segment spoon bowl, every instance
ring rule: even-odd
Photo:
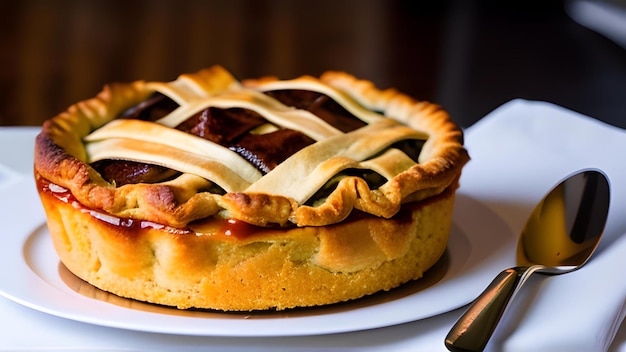
[[[564,179],[543,198],[531,214],[520,236],[517,247],[516,266],[501,272],[471,305],[450,331],[445,340],[446,347],[451,351],[482,351],[485,347],[510,301],[530,275],[536,272],[547,274],[562,274],[577,270],[587,262],[597,247],[601,239],[608,214],[610,194],[609,182],[605,175],[599,170],[590,169],[577,172]]]

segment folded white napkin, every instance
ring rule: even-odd
[[[603,170],[610,179],[612,195],[609,216],[603,240],[589,263],[579,271],[559,276],[536,275],[516,298],[489,345],[492,351],[606,351],[625,315],[626,281],[623,273],[626,251],[626,184],[626,164],[620,155],[626,148],[626,133],[622,130],[547,103],[515,100],[497,109],[468,130],[466,134],[467,145],[473,159],[464,172],[461,189],[485,200],[517,231],[521,230],[535,203],[562,178],[579,169],[594,167]]]

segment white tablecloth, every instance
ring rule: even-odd
[[[490,206],[513,231],[519,232],[535,202],[559,180],[576,170],[591,167],[600,168],[610,177],[612,189],[612,202],[604,239],[592,260],[582,269],[570,274],[552,277],[537,275],[530,280],[503,319],[487,349],[493,351],[626,351],[626,327],[623,323],[626,295],[626,280],[623,271],[626,259],[626,210],[626,163],[621,155],[626,148],[626,132],[550,104],[515,100],[497,109],[466,131],[466,144],[473,158],[464,171],[459,192]],[[92,325],[50,315],[24,306],[0,296],[0,350],[53,350],[196,351],[214,350],[227,351],[251,350],[258,351],[316,351],[320,350],[365,351],[446,351],[442,340],[462,312],[463,308],[430,318],[405,324],[365,331],[329,335],[294,337],[235,337],[187,336],[143,332]],[[32,177],[32,149],[37,128],[0,128],[0,202],[11,201],[2,197],[3,192],[19,183],[20,178]],[[3,237],[12,234],[0,231],[0,246]]]

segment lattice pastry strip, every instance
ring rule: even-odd
[[[107,159],[123,159],[150,163],[167,167],[183,172],[190,172],[200,176],[208,178],[228,192],[234,192],[241,191],[261,177],[261,173],[247,161],[236,153],[215,143],[187,133],[151,122],[131,119],[115,120],[85,137],[87,151],[91,162]]]
[[[195,74],[181,74],[175,81],[167,82],[148,82],[145,87],[150,90],[159,92],[167,96],[183,107],[191,102],[204,99],[210,96],[230,90],[235,90],[241,87],[240,83],[227,71],[220,66],[215,66],[201,71]]]
[[[304,76],[297,79],[291,80],[275,80],[271,79],[261,80],[257,83],[253,83],[250,80],[246,81],[248,87],[253,88],[261,92],[265,92],[277,90],[289,90],[296,89],[313,91],[324,94],[342,105],[348,111],[356,117],[367,123],[372,123],[384,118],[381,114],[367,109],[362,105],[348,95],[341,91],[321,82],[314,78],[308,76]]]
[[[179,108],[155,122],[171,127],[174,127],[185,121],[189,117],[209,107],[214,107],[223,109],[234,108],[241,108],[251,110],[256,112],[273,124],[301,132],[315,140],[322,140],[328,137],[341,134],[340,131],[306,110],[295,109],[284,105],[278,101],[262,93],[249,90],[240,90],[236,91],[230,91],[200,100],[195,100],[190,102],[186,105]]]
[[[286,160],[269,173],[249,187],[245,192],[268,193],[277,193],[283,196],[294,199],[301,204],[307,200],[333,176],[343,170],[350,168],[366,169],[368,165],[359,163],[376,155],[392,144],[398,141],[408,139],[425,140],[426,136],[421,132],[409,128],[389,119],[384,119],[349,133],[321,141],[303,149]],[[391,171],[382,173],[390,175]]]

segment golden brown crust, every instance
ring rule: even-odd
[[[363,110],[370,109],[384,112],[389,119],[380,121],[363,111],[364,119],[371,119],[372,133],[358,132],[327,138],[300,152],[302,159],[284,161],[275,171],[251,183],[247,181],[258,176],[251,174],[238,181],[225,196],[204,192],[207,182],[188,183],[189,175],[203,176],[197,169],[198,164],[206,164],[205,170],[216,173],[218,161],[190,159],[187,163],[190,169],[183,179],[160,184],[132,184],[118,187],[106,181],[86,163],[92,161],[84,143],[91,131],[110,131],[114,127],[100,128],[124,110],[145,99],[157,89],[168,92],[180,102],[184,92],[192,91],[202,99],[210,99],[215,94],[228,89],[266,89],[277,81],[272,79],[246,80],[243,88],[223,69],[218,66],[190,75],[183,75],[171,84],[136,82],[131,84],[107,86],[97,97],[77,104],[46,123],[36,141],[35,168],[45,178],[70,190],[82,204],[117,216],[154,221],[180,228],[193,221],[216,215],[238,218],[257,225],[294,223],[299,226],[320,226],[341,222],[354,208],[374,215],[388,218],[397,212],[403,203],[424,199],[440,192],[455,181],[469,158],[462,144],[462,133],[439,106],[414,100],[393,90],[378,91],[370,82],[357,79],[345,73],[327,72],[319,81],[309,77],[288,81],[303,86],[326,84],[347,104]],[[322,173],[352,168],[376,167],[366,163],[388,163],[383,155],[375,160],[355,160],[361,150],[351,151],[351,155],[338,154],[328,159],[328,151],[341,141],[347,147],[361,144],[365,148],[380,148],[370,146],[373,142],[389,138],[381,148],[399,138],[417,138],[425,133],[428,138],[420,155],[420,160],[405,170],[395,172],[383,186],[372,190],[362,179],[354,178],[341,183],[325,201],[312,207],[304,204],[308,197],[331,176]],[[222,172],[221,180],[236,180],[245,170]],[[314,161],[310,162],[307,158],[318,158],[324,162],[317,167]],[[272,204],[272,212],[267,211],[267,203]],[[409,126],[395,125],[393,121],[398,121]],[[132,122],[121,121],[125,128]],[[174,159],[183,160],[188,153]],[[87,139],[89,145],[99,142]],[[186,106],[195,106],[192,101]],[[124,149],[126,155],[132,152]]]
[[[58,196],[40,186],[41,199],[48,216],[48,226],[56,249],[64,265],[76,275],[102,289],[124,297],[182,308],[194,307],[238,311],[281,309],[329,304],[357,298],[383,290],[388,290],[419,277],[438,261],[445,249],[452,220],[453,188],[420,205],[416,204],[390,220],[369,216],[331,226],[269,230],[246,237],[229,240],[220,226],[202,225],[193,232],[128,224],[114,225],[117,218],[107,218],[63,200],[64,192]]]

